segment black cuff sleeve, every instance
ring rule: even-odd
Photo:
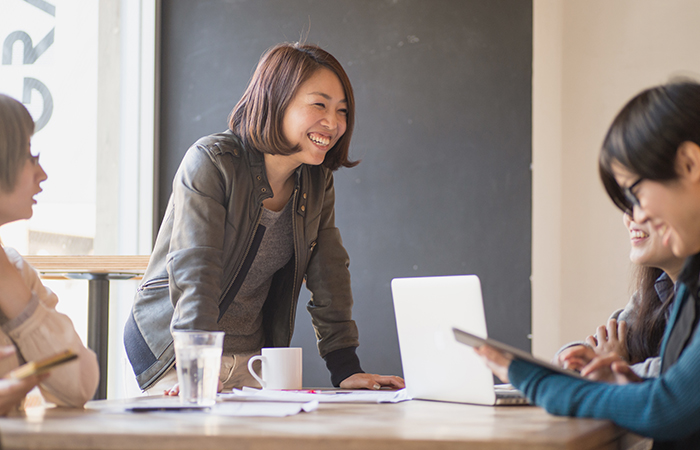
[[[336,350],[327,354],[324,358],[327,367],[331,374],[331,381],[334,387],[338,387],[343,380],[356,373],[365,373],[360,366],[359,359],[356,354],[356,347],[350,347],[342,349]]]

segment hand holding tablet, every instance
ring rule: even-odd
[[[461,343],[477,348],[483,345],[487,345],[499,351],[510,355],[514,358],[520,359],[555,372],[578,378],[584,378],[577,372],[566,369],[536,358],[531,354],[522,350],[489,338],[483,338],[454,327],[453,332],[456,340]]]

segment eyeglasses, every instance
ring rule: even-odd
[[[640,202],[633,190],[638,184],[642,182],[645,178],[641,177],[634,182],[634,183],[627,187],[622,189],[625,197],[629,204],[633,207],[635,206],[640,207]]]

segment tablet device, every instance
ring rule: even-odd
[[[43,374],[55,367],[76,359],[79,356],[71,350],[66,350],[42,359],[26,363],[8,373],[5,378],[18,379],[23,379],[30,376]]]
[[[586,379],[580,373],[560,367],[551,363],[535,358],[532,354],[511,346],[489,338],[483,338],[454,327],[452,329],[456,340],[461,343],[473,347],[479,347],[483,345],[488,345],[502,352],[511,354],[515,358],[520,359],[555,372],[581,379]]]

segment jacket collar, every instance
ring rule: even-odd
[[[264,160],[264,153],[253,149],[244,148],[244,151],[248,156],[249,165],[256,199],[260,204],[266,199],[272,197],[271,188],[267,178]],[[301,183],[304,164],[301,164],[295,171],[295,190],[299,191]],[[297,206],[297,212],[304,216],[305,208],[300,208],[304,202],[300,202]],[[237,140],[241,140],[230,130],[226,131],[237,138]]]

